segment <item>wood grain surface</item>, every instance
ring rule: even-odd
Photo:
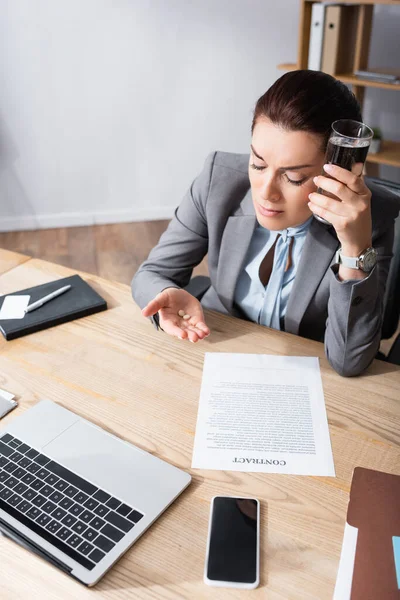
[[[29,260],[30,260],[30,257],[19,253],[6,250],[0,250],[0,275]],[[4,294],[3,293],[0,287],[0,294]]]
[[[88,589],[6,538],[0,538],[1,599],[85,599],[91,597],[118,599],[213,599],[266,598],[271,600],[330,599],[334,589],[353,467],[361,466],[400,474],[400,368],[377,360],[361,377],[346,379],[336,374],[327,363],[322,344],[215,313],[205,313],[212,332],[209,338],[198,344],[177,340],[155,330],[132,301],[128,286],[91,275],[81,274],[109,303],[107,311],[9,342],[0,339],[0,387],[17,394],[20,406],[1,421],[2,427],[43,398],[49,398],[120,437],[192,474],[193,483],[93,589]],[[239,352],[319,357],[336,472],[336,477],[312,477],[196,470],[191,470],[191,462],[204,352]],[[216,494],[256,496],[261,501],[261,583],[258,589],[250,591],[210,588],[202,583],[210,500]],[[5,293],[73,274],[70,269],[32,258],[0,276],[1,289]]]

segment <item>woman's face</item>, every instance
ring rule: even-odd
[[[325,155],[322,149],[322,139],[318,135],[302,131],[286,131],[273,124],[270,120],[263,118],[257,121],[253,131],[249,168],[249,175],[254,205],[258,222],[264,227],[270,230],[280,230],[299,225],[305,222],[312,214],[308,206],[310,192],[317,190],[312,178],[321,174]]]

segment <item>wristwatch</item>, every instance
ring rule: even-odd
[[[371,272],[377,261],[377,253],[374,248],[370,247],[363,251],[359,256],[355,257],[346,257],[341,254],[341,247],[337,250],[335,260],[335,264],[341,264],[345,267],[353,269],[360,270],[367,273]]]

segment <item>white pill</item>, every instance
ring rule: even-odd
[[[190,315],[186,314],[184,314],[183,319],[186,320],[190,319],[191,317]]]
[[[185,311],[183,310],[179,310],[178,315],[182,317],[185,315]]]

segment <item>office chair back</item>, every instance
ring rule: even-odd
[[[384,302],[384,313],[382,331],[382,339],[390,339],[396,331],[399,322],[400,300],[400,215],[395,222],[395,232],[393,248],[393,257],[391,263],[387,281]]]

